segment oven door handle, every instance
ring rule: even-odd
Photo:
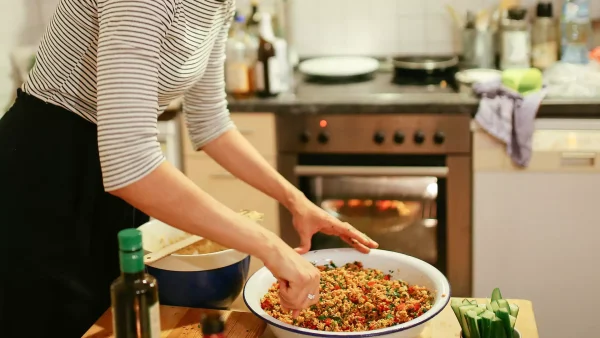
[[[446,177],[449,171],[449,167],[399,167],[385,166],[381,167],[373,166],[323,166],[302,165],[294,167],[295,176],[306,176],[310,177],[319,176],[431,176],[441,178]]]

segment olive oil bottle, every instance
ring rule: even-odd
[[[142,240],[142,233],[136,229],[125,229],[118,233],[120,267],[121,275],[110,285],[113,320],[113,327],[115,338],[159,338],[161,333],[157,282],[155,278],[145,273],[143,257]]]

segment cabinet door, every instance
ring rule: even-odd
[[[246,209],[253,210],[264,213],[265,217],[263,224],[265,227],[279,235],[278,216],[278,203],[274,200],[232,175],[211,159],[207,158],[187,158],[185,163],[186,175],[196,184],[212,196],[234,210]],[[275,160],[271,158],[268,162],[275,167]]]
[[[274,158],[276,155],[275,120],[274,114],[270,113],[232,113],[231,118],[242,135],[257,149],[259,153],[266,157]],[[204,152],[195,151],[192,146],[187,130],[184,122],[182,130],[183,145],[183,150],[185,157],[190,156],[208,158]]]

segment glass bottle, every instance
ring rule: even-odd
[[[246,33],[244,30],[244,18],[241,14],[236,14],[234,22],[231,29],[230,36],[227,42],[225,66],[225,80],[227,93],[236,98],[244,98],[248,97],[252,94],[251,81],[251,65],[247,48]]]
[[[280,66],[279,61],[276,57],[275,46],[275,37],[272,26],[271,15],[268,13],[261,13],[259,45],[255,67],[254,75],[256,83],[255,87],[257,96],[262,97],[270,97],[277,96],[280,91]]]
[[[161,334],[158,292],[158,287],[155,278],[145,273],[143,257],[142,240],[142,233],[136,229],[126,229],[118,232],[119,252],[121,275],[111,285],[110,289],[111,295],[111,306],[113,317],[113,329],[115,338],[159,338]]]
[[[500,67],[502,70],[520,68],[531,68],[531,49],[530,30],[529,25],[526,19],[527,9],[520,7],[513,7],[508,10],[508,18],[502,27],[501,38],[501,54]]]
[[[552,2],[539,2],[537,5],[537,15],[532,28],[532,63],[533,67],[544,70],[554,64],[558,58],[559,46],[557,24],[553,17],[553,6]]]

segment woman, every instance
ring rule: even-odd
[[[281,282],[281,304],[296,312],[318,301],[319,272],[298,254],[309,250],[311,236],[318,231],[340,236],[363,253],[378,245],[351,227],[329,216],[305,198],[302,193],[281,177],[236,130],[229,117],[224,91],[223,73],[225,44],[234,8],[233,0],[61,0],[40,44],[36,62],[14,105],[0,121],[0,212],[6,276],[1,278],[0,314],[3,337],[37,336],[58,333],[63,337],[79,337],[109,306],[109,285],[118,275],[116,234],[120,229],[142,225],[147,214],[190,233],[198,234],[260,258]],[[164,160],[157,138],[157,117],[171,101],[184,93],[184,110],[194,147],[204,151],[236,176],[282,203],[292,213],[294,225],[301,237],[301,246],[294,251],[273,234],[217,202]]]

